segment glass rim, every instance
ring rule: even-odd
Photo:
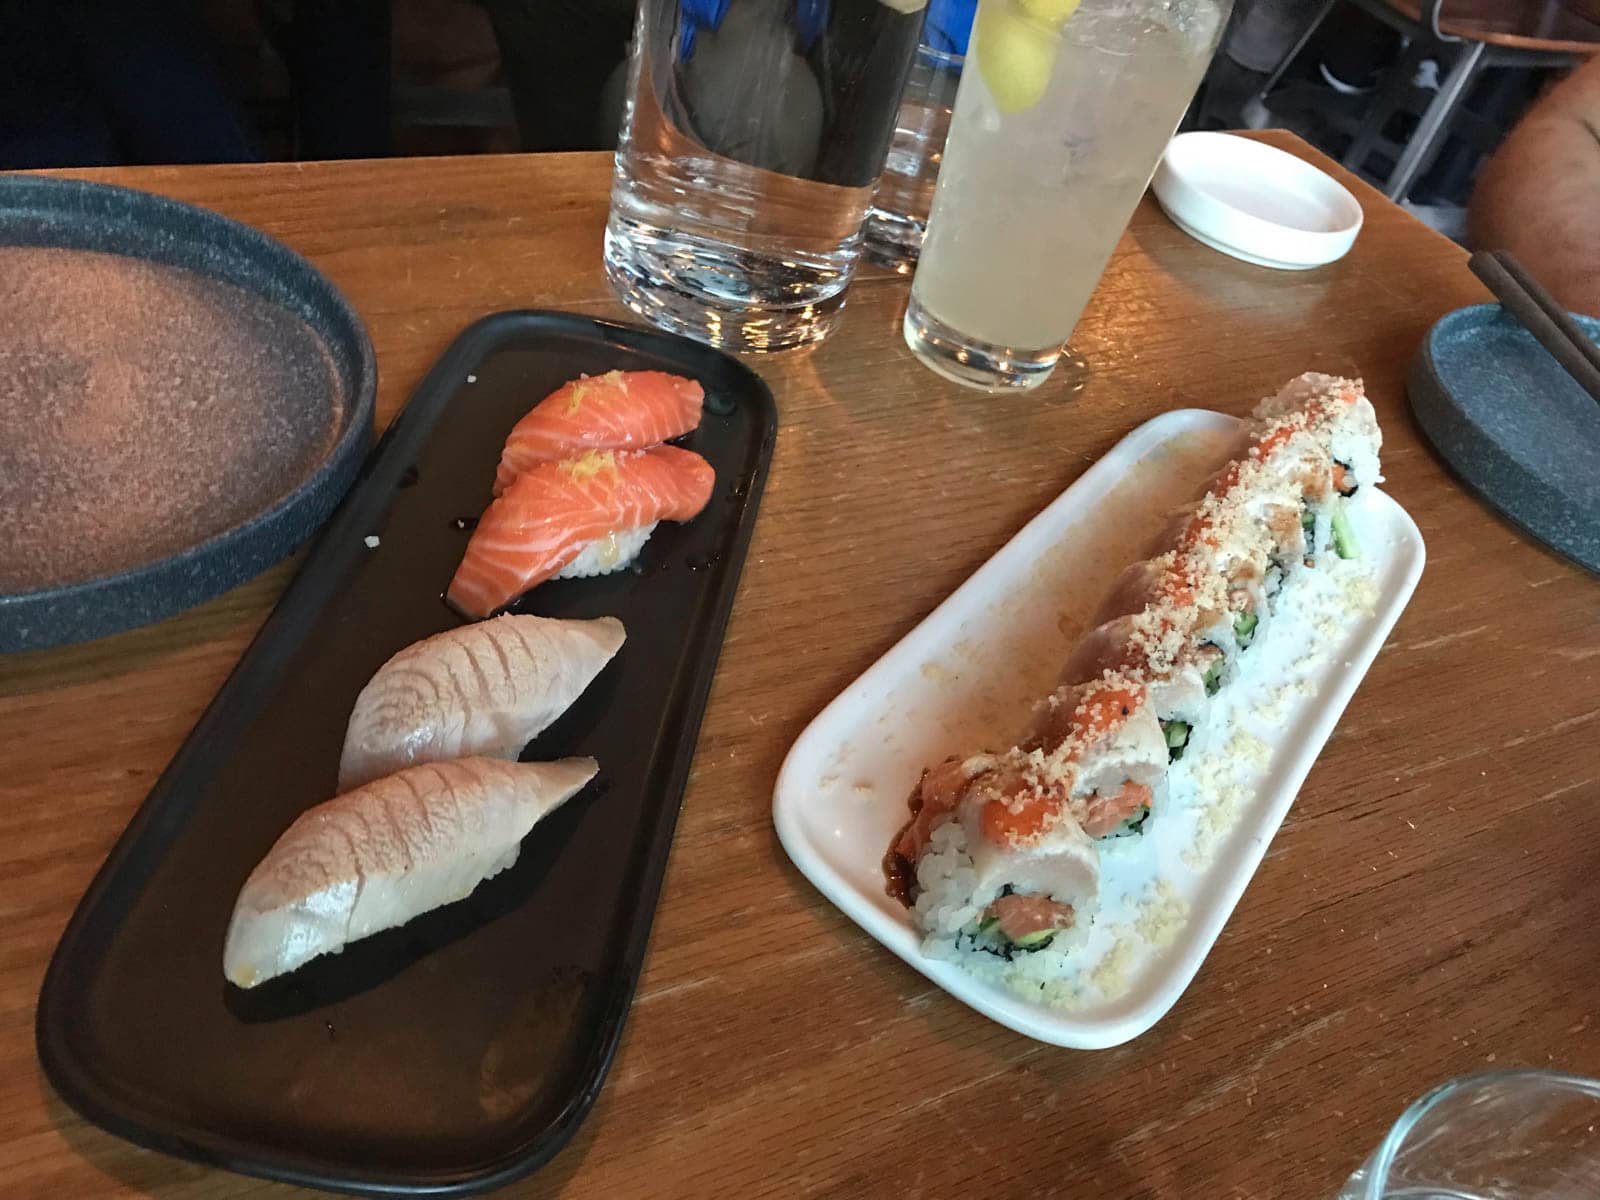
[[[1515,1080],[1545,1083],[1600,1099],[1600,1080],[1567,1072],[1535,1067],[1518,1067],[1481,1072],[1449,1079],[1435,1086],[1413,1101],[1391,1125],[1373,1158],[1365,1183],[1365,1200],[1381,1200],[1392,1166],[1402,1144],[1418,1122],[1448,1096],[1492,1083],[1501,1083]]]
[[[917,51],[918,55],[932,61],[941,68],[963,66],[966,55],[962,53],[940,49],[926,42],[920,42]]]

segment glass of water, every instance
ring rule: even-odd
[[[823,338],[837,318],[860,251],[862,223],[894,132],[897,107],[920,35],[926,0],[639,0],[625,114],[617,156],[603,261],[609,280],[627,307],[670,330],[734,350],[776,350]]]
[[[864,226],[865,251],[869,259],[910,275],[920,251],[964,61],[976,0],[929,0],[923,35],[904,90],[889,154]]]
[[[906,342],[925,364],[948,378],[990,391],[1038,386],[1052,370],[1208,64],[1228,15],[1230,0],[986,0],[980,0],[904,328]]]
[[[1469,1076],[1446,1083],[1418,1100],[1400,1117],[1376,1151],[1339,1192],[1339,1200],[1588,1200],[1600,1195],[1600,1081],[1540,1070],[1514,1070]]]

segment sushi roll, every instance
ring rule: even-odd
[[[1060,951],[1082,940],[1096,907],[1099,863],[1097,841],[1139,834],[1165,791],[1166,746],[1142,685],[1112,675],[1090,684],[1059,689],[1040,706],[1028,735],[1010,752],[949,761],[924,771],[910,800],[911,818],[898,833],[885,861],[895,890],[908,904],[933,953],[994,955],[1006,960],[1048,948]]]
[[[1119,576],[1096,618],[1098,622],[1070,658],[1062,682],[1086,682],[1106,670],[1145,669],[1163,677],[1182,664],[1194,665],[1213,693],[1229,673],[1240,649],[1252,637],[1256,623],[1244,619],[1256,601],[1250,587],[1256,571],[1247,560],[1200,568],[1192,555],[1169,550],[1159,556],[1133,565]]]
[[[690,521],[707,505],[715,482],[713,469],[699,454],[678,447],[660,446],[642,451],[596,451],[570,461],[537,464],[522,473],[487,509],[474,531],[446,594],[451,605],[468,617],[483,618],[499,610],[536,585],[553,577],[583,577],[622,570],[633,562],[659,520]]]
[[[705,391],[696,380],[656,371],[612,371],[601,375],[580,377],[557,389],[526,414],[508,435],[497,471],[493,494],[500,496],[518,475],[539,463],[575,459],[593,451],[645,449],[696,429],[701,419]]]
[[[1144,678],[1148,696],[1146,707],[1161,731],[1169,761],[1177,761],[1189,745],[1191,733],[1202,725],[1211,697],[1219,691],[1224,681],[1225,662],[1221,650],[1209,643],[1196,644],[1191,650],[1186,639],[1170,655],[1160,652],[1152,654],[1134,616],[1122,616],[1105,623],[1090,632],[1076,650],[1061,675],[1062,687],[1081,686],[1109,672],[1136,674]]]
[[[976,757],[949,761],[924,772],[910,799],[911,819],[896,837],[886,864],[924,937],[924,951],[945,957],[990,956],[1005,960],[1053,947],[1059,950],[1084,939],[1098,898],[1098,850],[1064,805],[1037,806],[1034,812],[1040,819],[1028,825],[1008,818],[1007,799],[1027,789],[1019,757]]]
[[[1139,834],[1165,791],[1165,769],[1168,759],[1165,736],[1149,700],[1148,685],[1110,671],[1092,682],[1059,686],[1036,710],[1033,724],[1019,748],[1043,757],[1035,772],[1041,777],[1063,780],[1068,810],[1086,835],[1094,839]],[[1020,820],[1028,819],[1029,802],[1008,804],[1008,813]]]
[[[1254,650],[1303,572],[1318,570],[1329,554],[1347,558],[1359,554],[1344,506],[1359,488],[1379,481],[1379,426],[1357,382],[1306,374],[1263,402],[1237,443],[1235,458],[1207,482],[1199,499],[1167,514],[1145,558],[1116,577],[1090,628],[1070,654],[1053,693],[1037,706],[1032,724],[1009,750],[948,760],[923,772],[910,800],[910,818],[895,836],[884,861],[890,892],[905,902],[929,952],[974,966],[998,957],[1009,963],[1048,946],[1058,953],[1079,939],[1098,906],[1099,848],[1109,839],[1142,835],[1152,815],[1159,821],[1170,773],[1199,737],[1227,718],[1220,694],[1256,661]]]
[[[1314,563],[1316,554],[1330,551],[1342,559],[1360,556],[1344,503],[1360,489],[1382,481],[1379,458],[1381,435],[1374,410],[1356,383],[1324,375],[1308,374],[1291,381],[1274,396],[1261,403],[1255,414],[1261,430],[1258,442],[1272,477],[1299,486],[1302,508],[1302,521],[1308,543],[1305,556]]]
[[[1351,494],[1357,488],[1382,482],[1380,466],[1381,434],[1371,402],[1363,395],[1359,383],[1330,376],[1308,373],[1289,382],[1279,392],[1258,406],[1254,417],[1260,422],[1303,428],[1317,441],[1322,456],[1343,469],[1343,494]]]
[[[1351,557],[1359,550],[1341,505],[1362,479],[1378,479],[1377,452],[1379,436],[1370,403],[1348,382],[1309,375],[1293,381],[1264,404],[1239,456],[1209,481],[1200,500],[1170,513],[1148,559],[1129,568],[1116,581],[1093,629],[1068,663],[1068,683],[1090,678],[1097,670],[1144,668],[1154,681],[1175,679],[1187,665],[1196,666],[1208,692],[1215,694],[1238,674],[1242,654],[1266,631],[1282,586],[1298,571],[1314,565],[1319,551]],[[1178,718],[1163,687],[1156,707],[1164,723]],[[1334,459],[1334,442],[1351,461],[1348,467]]]

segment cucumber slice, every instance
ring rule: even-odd
[[[1349,560],[1360,557],[1360,549],[1343,503],[1336,503],[1332,511],[1331,520],[1331,529],[1333,548],[1340,558]]]
[[[1241,647],[1249,646],[1259,623],[1259,617],[1254,613],[1245,612],[1236,617],[1234,624],[1234,630]]]
[[[1026,935],[1013,941],[1013,945],[1019,948],[1028,950],[1041,949],[1048,945],[1058,931],[1053,929],[1044,929]]]
[[[1263,588],[1269,608],[1273,607],[1281,591],[1285,577],[1284,567],[1274,558],[1269,564],[1266,570],[1263,582]]]
[[[1191,734],[1191,726],[1186,722],[1174,719],[1160,722],[1169,754],[1169,763],[1181,759]]]
[[[1203,674],[1203,682],[1207,696],[1214,695],[1219,691],[1221,684],[1222,661],[1218,660]]]
[[[998,918],[991,915],[985,915],[980,920],[977,927],[979,933],[986,932],[998,923]]]
[[[1143,827],[1150,815],[1150,808],[1147,804],[1137,812],[1123,821],[1118,826],[1109,836],[1115,838],[1136,835],[1142,832]]]

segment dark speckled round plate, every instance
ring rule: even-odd
[[[78,641],[147,623],[208,599],[281,559],[320,526],[353,480],[370,442],[376,374],[370,342],[357,315],[322,274],[278,241],[212,212],[137,191],[75,181],[0,177],[0,653]]]
[[[1411,406],[1426,436],[1467,486],[1520,527],[1561,554],[1600,573],[1600,407],[1524,329],[1496,303],[1453,310],[1432,327],[1412,365],[1406,384]],[[1600,320],[1574,314],[1575,321],[1593,338],[1600,340]]]

